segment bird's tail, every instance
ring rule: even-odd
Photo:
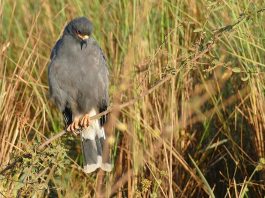
[[[84,159],[84,170],[86,173],[90,173],[94,171],[98,168],[100,168],[105,171],[109,171],[108,172],[112,170],[112,166],[110,162],[109,151],[103,148],[105,147],[103,146],[107,146],[105,134],[104,128],[100,125],[99,120],[92,120],[89,127],[85,129],[81,132],[81,140]]]

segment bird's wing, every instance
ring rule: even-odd
[[[102,71],[101,71],[104,78],[103,83],[104,81],[104,90],[105,94],[103,96],[99,105],[99,111],[100,113],[107,110],[107,109],[109,105],[108,87],[109,85],[109,74],[108,69],[107,60],[101,48],[98,49],[100,49],[100,53],[102,56],[102,63],[103,67]],[[106,122],[107,120],[107,113],[106,115],[102,116],[100,120],[100,123],[102,127]]]
[[[61,111],[63,114],[64,119],[66,126],[70,125],[72,122],[72,113],[71,109],[67,104],[67,93],[63,90],[61,78],[58,78],[58,74],[61,67],[58,62],[57,57],[59,49],[62,47],[63,43],[63,39],[61,37],[56,43],[51,52],[51,53],[50,57],[51,61],[48,67],[48,76],[49,90],[49,94],[50,98]]]
[[[53,48],[51,52],[50,59],[53,60],[51,59],[55,58],[56,54],[57,56],[58,51],[62,44],[62,38],[58,40]]]
[[[98,95],[97,100],[97,106],[98,110],[100,113],[106,110],[109,104],[108,85],[109,87],[109,77],[108,66],[106,58],[102,50],[99,46],[95,40],[92,40],[90,45],[91,49],[88,54],[91,54],[91,58],[88,60],[88,64],[93,64],[94,66],[89,68],[90,72],[97,75],[97,82],[96,83],[90,91],[94,92],[93,93]],[[107,115],[101,117],[100,122],[101,126],[103,126],[107,119]],[[84,81],[86,82],[84,83],[93,83],[89,77],[90,76],[86,76]]]
[[[66,103],[66,99],[64,95],[66,95],[65,94],[61,86],[61,84],[59,80],[58,79],[58,72],[56,71],[58,67],[56,62],[55,59],[52,59],[51,62],[48,67],[48,75],[49,91],[49,95],[51,99],[57,106],[61,111],[63,110]]]

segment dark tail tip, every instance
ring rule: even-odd
[[[112,170],[112,166],[110,162],[108,161],[105,162],[105,159],[103,163],[102,160],[102,149],[103,147],[102,142],[105,140],[100,140],[103,138],[97,138],[94,140],[82,138],[82,145],[84,160],[84,170],[86,173],[90,173],[95,171],[96,169],[100,168],[105,171],[109,172]]]

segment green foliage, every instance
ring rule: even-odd
[[[47,192],[51,191],[50,186],[50,179],[60,177],[66,171],[66,167],[70,165],[70,161],[66,155],[66,150],[62,145],[58,144],[56,146],[47,148],[43,151],[36,152],[33,148],[27,147],[27,154],[20,155],[20,153],[16,152],[13,155],[14,161],[11,161],[12,166],[3,173],[2,178],[2,187],[14,186],[10,190],[8,194],[14,197],[18,196],[25,197],[37,197],[44,196]],[[7,193],[4,190],[3,193]]]

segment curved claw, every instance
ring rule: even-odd
[[[85,114],[82,119],[81,118],[80,124],[82,127],[87,128],[90,124],[90,118],[88,114]]]
[[[77,135],[76,131],[79,129],[80,129],[79,123],[80,119],[79,118],[75,118],[73,122],[67,127],[67,131],[70,132],[74,133],[74,135]]]

